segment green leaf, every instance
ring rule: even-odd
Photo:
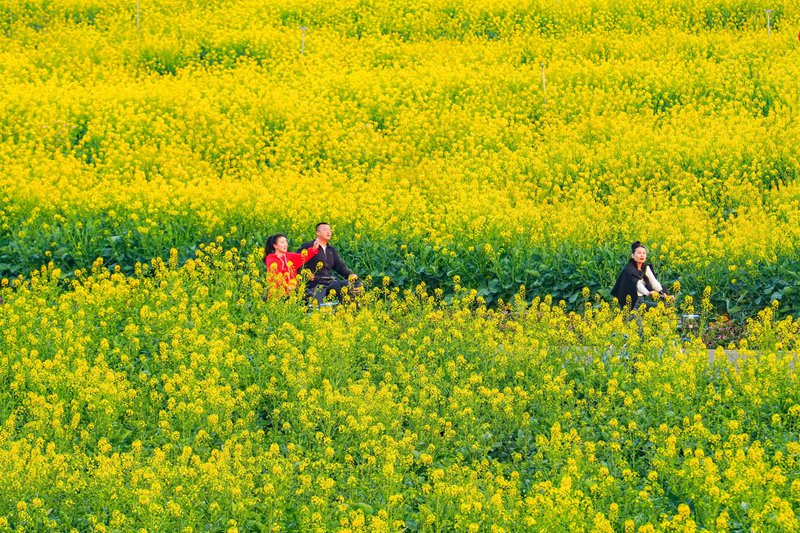
[[[359,502],[351,505],[355,509],[361,510],[365,515],[369,515],[373,514],[374,510],[372,506],[364,502]]]

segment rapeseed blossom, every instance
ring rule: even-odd
[[[633,239],[649,243],[666,279],[682,279],[684,292],[698,295],[706,285],[713,287],[713,303],[727,313],[751,315],[777,297],[790,312],[800,307],[800,292],[788,281],[800,240],[797,203],[798,127],[793,111],[800,85],[795,54],[797,11],[789,0],[772,1],[772,35],[766,35],[761,7],[746,1],[547,2],[534,0],[519,3],[430,1],[399,6],[313,2],[215,2],[200,7],[178,1],[143,7],[138,33],[130,3],[59,0],[45,4],[12,2],[0,44],[5,104],[0,109],[3,201],[0,216],[3,275],[25,274],[51,259],[70,276],[102,256],[132,274],[135,262],[159,256],[173,263],[188,259],[197,244],[221,234],[230,246],[243,239],[253,245],[277,230],[304,239],[321,216],[308,199],[326,197],[324,218],[332,222],[354,269],[408,286],[424,281],[451,289],[453,273],[490,302],[513,295],[523,283],[530,293],[570,300],[587,286],[593,293],[605,288]],[[308,28],[302,53],[300,26]],[[544,67],[547,91],[539,85]]]
[[[423,287],[403,293],[382,284],[364,294],[358,306],[344,303],[334,314],[309,313],[295,300],[262,299],[265,286],[257,276],[244,278],[262,259],[258,248],[247,255],[212,243],[185,266],[154,260],[137,276],[116,275],[99,264],[64,290],[60,276],[48,268],[3,290],[0,347],[8,385],[4,398],[9,412],[0,432],[0,479],[10,504],[0,510],[7,527],[77,527],[87,519],[94,527],[172,529],[181,525],[285,529],[296,523],[304,529],[387,529],[408,523],[465,530],[529,528],[639,530],[740,527],[789,530],[797,522],[798,482],[793,473],[800,458],[796,427],[800,403],[795,365],[773,346],[793,342],[799,325],[765,312],[751,324],[749,344],[759,347],[758,357],[744,349],[736,365],[719,358],[712,365],[700,341],[682,341],[675,329],[675,309],[660,308],[645,314],[642,325],[650,336],[639,337],[637,321],[619,320],[625,313],[604,303],[581,316],[536,298],[515,315],[476,304],[474,291],[463,289],[451,299],[431,295]]]
[[[131,2],[81,0],[11,1],[0,10],[3,101],[0,105],[0,272],[0,529],[360,531],[439,530],[795,530],[800,508],[800,401],[795,357],[800,325],[791,315],[800,292],[792,285],[799,243],[796,42],[797,10],[786,0],[773,1],[771,35],[766,35],[760,6],[741,0],[455,2],[359,3],[297,0],[142,4],[138,30]],[[276,230],[301,240],[319,220],[321,207],[350,263],[375,288],[329,312],[309,312],[296,297],[264,299],[263,238]],[[600,298],[634,238],[651,243],[663,279],[681,277],[682,311],[750,316],[736,362],[677,334],[678,310],[661,306],[636,320]]]

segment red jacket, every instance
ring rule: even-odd
[[[302,253],[286,252],[281,258],[274,253],[268,254],[265,258],[265,263],[267,270],[267,278],[269,285],[273,288],[283,288],[283,291],[287,294],[297,286],[297,270],[309,260],[316,255],[317,250],[310,248]]]

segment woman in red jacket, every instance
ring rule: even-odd
[[[297,270],[309,260],[315,256],[320,244],[315,240],[312,247],[300,253],[288,252],[288,242],[285,234],[277,234],[269,237],[266,242],[265,249],[265,263],[267,270],[267,278],[270,289],[278,293],[289,294],[297,285]]]

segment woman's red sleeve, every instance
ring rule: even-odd
[[[303,265],[316,255],[318,249],[316,250],[313,248],[306,249],[307,254],[304,259],[302,253],[287,252],[287,256],[292,262],[298,266]]]
[[[270,271],[272,265],[276,265],[278,264],[277,257],[273,254],[268,254],[265,259],[265,264],[268,272],[269,271]]]

